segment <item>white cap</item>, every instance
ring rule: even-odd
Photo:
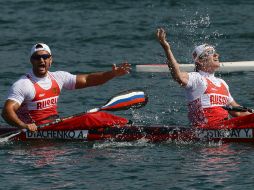
[[[47,51],[51,56],[51,51],[49,47],[50,46],[45,45],[47,44],[42,43],[38,43],[36,44],[32,47],[30,55],[32,56],[35,52],[45,50],[43,51]]]
[[[203,44],[195,47],[193,52],[192,55],[194,61],[196,61],[203,52],[208,49],[214,49],[214,47],[208,44]]]

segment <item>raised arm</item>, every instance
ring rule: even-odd
[[[101,72],[94,73],[88,74],[81,74],[77,75],[75,88],[77,89],[100,85],[105,83],[110,80],[116,77],[118,77],[129,73],[131,69],[131,65],[126,62],[117,67],[114,63],[111,71]]]
[[[178,82],[181,86],[186,86],[188,82],[189,77],[187,72],[183,72],[180,70],[179,65],[174,56],[171,50],[170,44],[167,42],[166,37],[166,33],[164,29],[163,28],[159,28],[158,30],[157,28],[157,37],[161,45],[165,52],[167,59],[168,66],[172,76],[174,80]]]

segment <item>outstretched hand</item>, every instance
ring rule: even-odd
[[[131,67],[131,66],[127,61],[118,66],[115,65],[117,64],[113,64],[112,67],[112,71],[115,77],[116,76],[120,76],[130,73]]]
[[[167,41],[166,37],[166,33],[164,29],[163,28],[159,28],[158,27],[157,32],[156,34],[159,41],[161,45],[165,48],[167,47],[170,48],[170,45]]]

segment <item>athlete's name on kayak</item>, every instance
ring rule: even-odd
[[[35,138],[52,139],[86,139],[87,137],[88,130],[69,130],[67,131],[39,131],[34,133],[27,131],[26,134],[26,138]]]
[[[253,136],[252,129],[248,129],[250,128],[246,129],[237,129],[219,130],[201,130],[197,131],[197,136],[200,138],[253,138]]]

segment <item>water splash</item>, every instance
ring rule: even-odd
[[[198,14],[198,13],[197,11],[194,17],[195,18],[188,19],[190,20],[185,20],[181,22],[181,25],[185,26],[185,27],[189,32],[196,33],[198,29],[202,28],[203,30],[200,32],[204,33],[204,28],[206,28],[210,27],[211,22],[210,20],[210,16],[208,14],[204,16]]]
[[[207,43],[212,44],[216,46],[218,45],[218,39],[223,38],[224,34],[216,29],[216,30],[213,29],[212,24],[213,23],[212,18],[208,12],[210,11],[205,9],[201,10],[198,10],[194,13],[187,8],[181,9],[180,10],[181,19],[177,22],[175,24],[167,25],[168,35],[170,40],[170,43],[174,45],[174,49],[182,50],[180,51],[176,51],[175,54],[177,58],[180,62],[187,63],[192,63],[192,59],[191,54],[195,46],[200,44]],[[171,35],[174,39],[170,39]]]

